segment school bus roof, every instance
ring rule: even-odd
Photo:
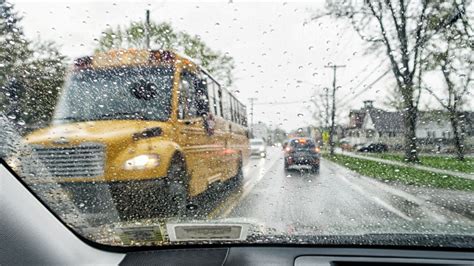
[[[75,60],[74,65],[76,69],[89,68],[109,68],[129,66],[138,66],[171,64],[172,65],[178,63],[195,70],[198,66],[189,59],[179,55],[173,51],[163,50],[154,50],[132,49],[119,49],[117,50],[111,50],[103,52],[98,52],[91,56],[82,57]]]

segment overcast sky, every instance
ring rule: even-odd
[[[220,2],[205,3],[168,1],[152,2],[94,1],[14,1],[17,10],[23,18],[22,24],[27,35],[31,39],[52,40],[59,44],[62,52],[71,58],[91,54],[102,31],[110,26],[127,25],[132,21],[144,20],[145,10],[150,8],[152,20],[158,22],[170,22],[176,29],[199,35],[212,48],[230,54],[236,61],[234,90],[238,91],[237,97],[248,105],[248,98],[257,97],[254,121],[262,121],[273,126],[278,125],[288,130],[314,123],[311,116],[312,108],[309,103],[305,103],[314,93],[321,94],[324,87],[332,87],[333,70],[323,67],[329,64],[343,64],[347,66],[337,71],[337,84],[341,86],[337,93],[337,103],[341,123],[347,123],[348,109],[361,107],[363,100],[375,100],[375,105],[382,107],[387,90],[394,86],[391,72],[383,78],[372,88],[361,93],[366,85],[370,84],[389,68],[385,63],[385,55],[367,54],[365,45],[347,22],[326,17],[315,21],[309,21],[310,16],[324,8],[324,1],[299,2],[253,3],[234,1],[234,3]],[[276,102],[280,104],[268,104]]]

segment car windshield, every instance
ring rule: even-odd
[[[170,114],[172,78],[172,69],[158,68],[114,68],[99,70],[87,69],[73,73],[64,87],[64,92],[59,100],[56,113],[53,119],[55,123],[115,119],[130,119],[167,120]]]
[[[250,144],[255,146],[262,145],[264,144],[262,140],[250,140]]]
[[[104,0],[60,1],[0,0],[0,171],[20,180],[70,229],[87,239],[107,246],[164,248],[203,245],[294,245],[456,248],[474,248],[474,30],[474,1],[377,0],[253,1],[108,1]]]

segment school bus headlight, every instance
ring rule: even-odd
[[[158,166],[159,164],[159,156],[155,154],[143,154],[145,155],[140,155],[132,158],[126,161],[124,164],[123,168],[126,170],[141,170],[153,168]]]

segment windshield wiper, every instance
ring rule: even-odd
[[[116,113],[104,114],[88,118],[86,117],[71,117],[73,116],[55,118],[54,121],[73,121],[77,122],[81,121],[92,121],[103,120],[107,119],[114,120],[126,118],[127,119],[136,119],[147,120],[151,120],[151,119],[142,114],[129,112],[120,112]]]
[[[84,119],[80,117],[74,117],[70,116],[68,117],[64,117],[54,118],[53,122],[54,121],[84,121]]]
[[[122,118],[124,117],[129,118],[133,118],[148,119],[142,114],[141,114],[134,112],[120,112],[116,113],[104,114],[97,117],[99,119],[107,118],[114,119]]]

